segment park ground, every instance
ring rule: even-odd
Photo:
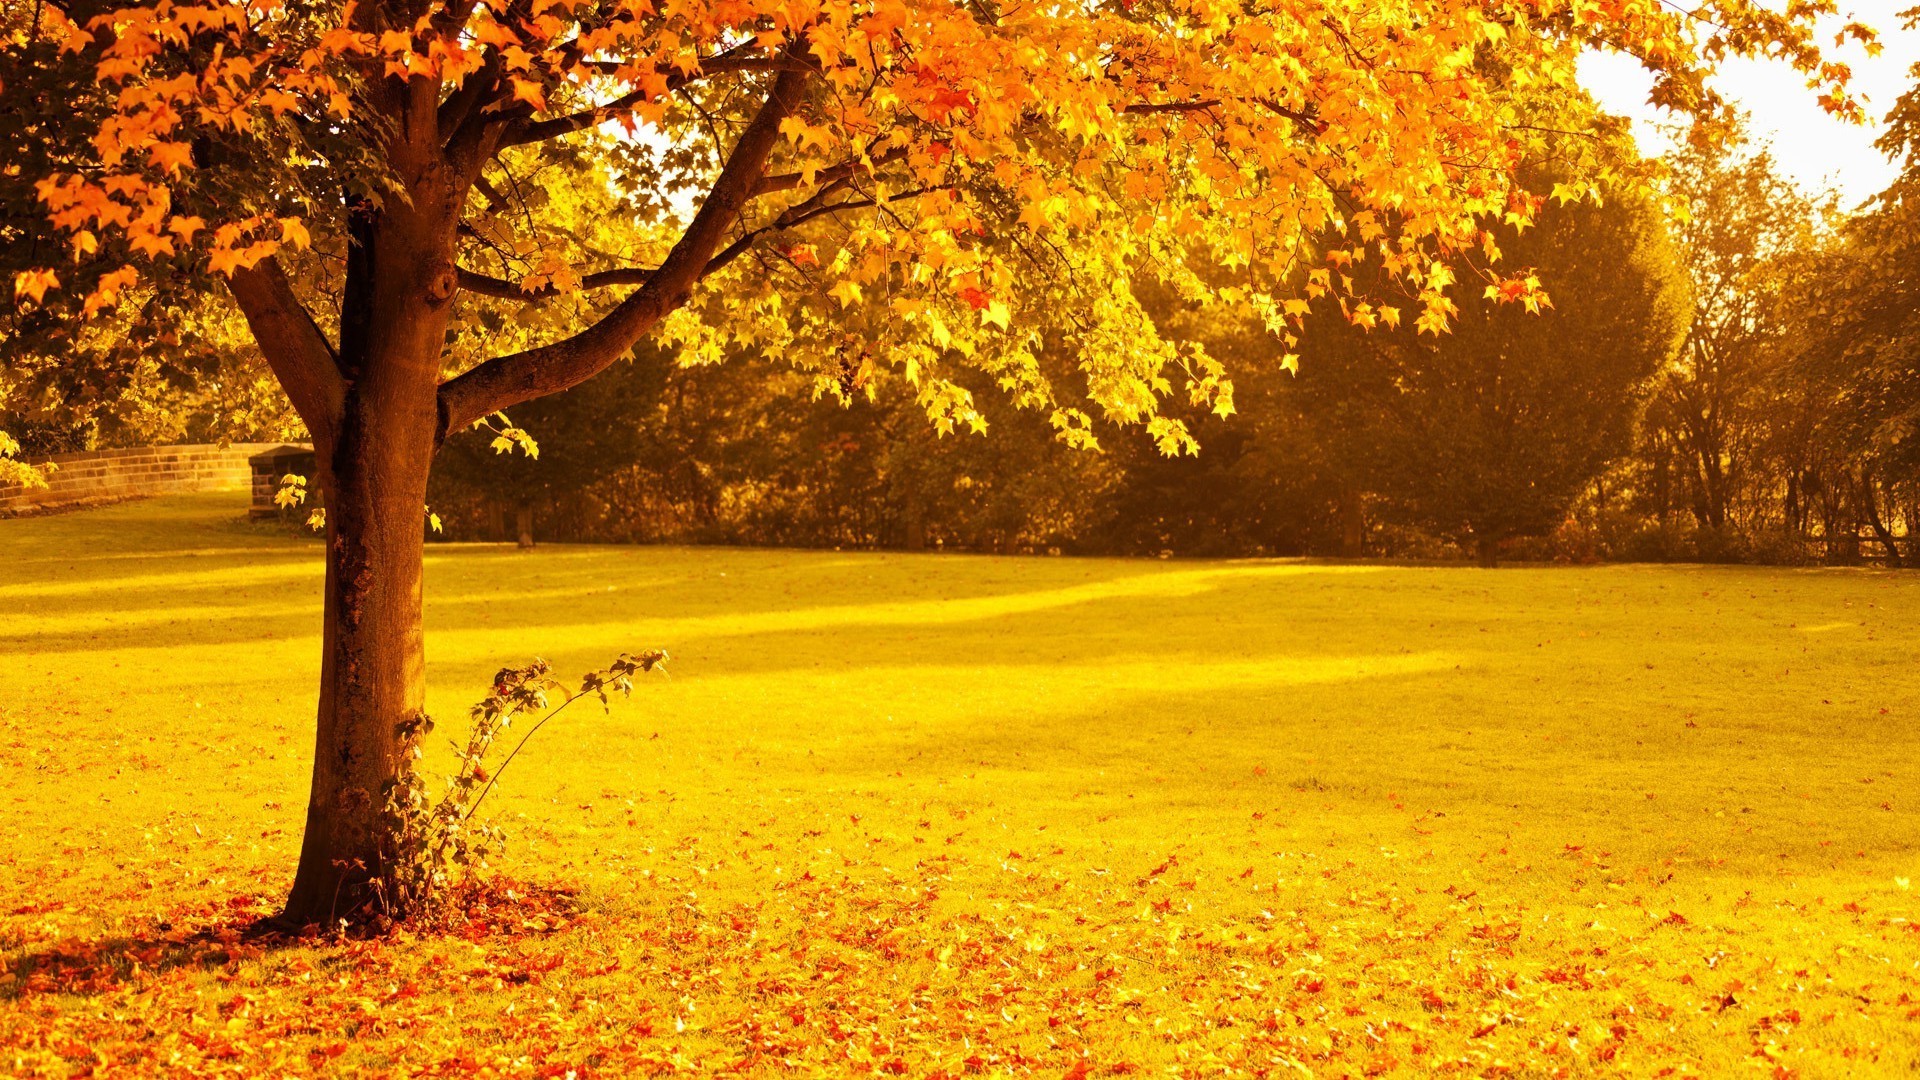
[[[1652,567],[1478,569],[1260,561],[1136,561],[642,547],[436,545],[429,550],[428,656],[438,745],[458,733],[494,669],[539,655],[574,673],[644,646],[671,650],[670,675],[643,679],[631,701],[565,712],[528,745],[490,808],[513,842],[454,930],[274,943],[242,935],[288,884],[304,810],[319,618],[319,544],[242,520],[239,494],[176,497],[0,525],[0,1073],[34,1076],[627,1076],[661,1074],[988,1076],[1879,1076],[1920,1069],[1920,574],[1860,570]]]

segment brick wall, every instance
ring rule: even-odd
[[[247,489],[251,483],[247,457],[282,443],[236,443],[223,447],[215,445],[180,445],[80,452],[56,455],[30,462],[37,465],[50,462],[59,467],[47,477],[48,488],[0,487],[0,514],[140,496],[225,489]]]

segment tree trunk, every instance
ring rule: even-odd
[[[1884,548],[1886,565],[1890,568],[1897,569],[1902,567],[1902,553],[1888,523],[1883,519],[1875,484],[1870,475],[1863,470],[1859,483],[1862,507],[1868,524],[1875,537]]]
[[[1703,484],[1705,525],[1716,530],[1726,526],[1728,514],[1727,480],[1716,439],[1712,444],[1701,448],[1701,464]]]
[[[337,362],[345,390],[332,431],[315,433],[319,469],[328,498],[323,651],[312,784],[300,861],[282,920],[295,925],[332,924],[335,920],[399,912],[393,888],[395,855],[386,807],[394,786],[408,767],[424,716],[423,567],[427,481],[441,424],[438,387],[449,301],[454,293],[453,244],[460,188],[432,182],[440,175],[428,170],[407,204],[353,207]]]
[[[926,546],[926,537],[923,505],[916,477],[910,477],[905,491],[904,520],[904,548],[909,551],[923,551]]]
[[[1671,452],[1663,441],[1658,447],[1658,451],[1654,457],[1654,478],[1653,482],[1654,500],[1660,524],[1664,527],[1668,522],[1672,511]]]
[[[1349,488],[1342,491],[1339,503],[1339,515],[1341,527],[1341,538],[1340,555],[1345,558],[1361,558],[1365,553],[1365,507],[1363,499],[1357,490]]]
[[[392,898],[387,885],[393,872],[384,811],[394,784],[407,766],[424,713],[423,588],[423,510],[436,416],[430,393],[411,409],[402,402],[366,400],[357,388],[336,446],[323,447],[322,486],[329,493],[322,666],[312,784],[299,866],[283,918],[296,925],[322,924],[381,911]]]
[[[1476,553],[1479,566],[1486,569],[1492,569],[1497,566],[1498,558],[1498,539],[1490,536],[1481,536],[1476,539]]]
[[[455,243],[467,200],[484,164],[503,146],[558,136],[457,93],[444,101],[432,79],[384,80],[366,88],[372,112],[383,119],[385,165],[404,190],[378,200],[347,196],[345,277],[340,292],[338,347],[331,345],[272,256],[232,270],[228,284],[266,358],[314,437],[328,515],[322,673],[311,793],[300,863],[280,922],[300,926],[397,910],[395,834],[385,805],[409,768],[424,717],[423,566],[427,478],[439,438],[495,411],[575,385],[611,364],[688,296],[700,278],[748,249],[745,241],[720,249],[745,206],[757,195],[782,121],[802,98],[811,71],[795,63],[782,69],[687,228],[645,283],[573,337],[487,361],[442,384],[440,376],[451,302],[461,284]]]
[[[1726,519],[1726,505],[1725,478],[1717,450],[1710,445],[1704,435],[1695,434],[1691,440],[1693,494],[1692,509],[1697,524],[1703,528],[1716,530],[1724,526]]]
[[[533,510],[531,505],[523,502],[517,505],[515,517],[518,545],[522,549],[532,549],[535,545],[533,530]]]

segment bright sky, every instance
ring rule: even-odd
[[[1898,12],[1915,4],[1913,0],[1841,0],[1841,9],[1849,16],[1824,22],[1823,46],[1831,46],[1832,35],[1852,17],[1880,31],[1883,53],[1871,59],[1860,46],[1851,43],[1831,53],[1852,67],[1856,89],[1875,123],[1865,127],[1843,123],[1822,112],[1802,78],[1784,62],[1736,60],[1724,64],[1712,84],[1749,114],[1753,138],[1770,144],[1782,171],[1810,194],[1837,189],[1845,206],[1852,207],[1883,190],[1898,170],[1871,145],[1882,129],[1879,121],[1910,83],[1909,67],[1920,60],[1920,31],[1903,29]],[[1632,118],[1643,153],[1659,153],[1672,144],[1657,133],[1654,124],[1673,122],[1674,116],[1645,103],[1651,80],[1635,60],[1617,55],[1590,53],[1581,61],[1580,80],[1609,111]]]

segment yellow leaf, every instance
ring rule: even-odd
[[[863,291],[858,284],[850,280],[842,279],[829,289],[829,294],[837,299],[843,309],[863,300]]]
[[[37,269],[18,272],[14,281],[16,300],[24,296],[37,303],[42,302],[44,295],[48,290],[59,286],[57,275],[51,269]]]

